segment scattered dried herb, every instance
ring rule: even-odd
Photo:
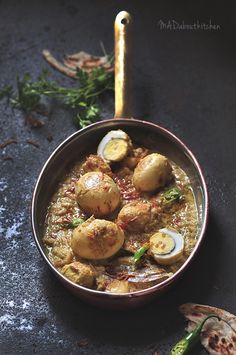
[[[89,343],[88,340],[82,340],[77,343],[79,347],[84,347],[88,346]]]
[[[53,136],[51,135],[47,136],[46,138],[49,143],[53,141]]]
[[[5,161],[12,161],[12,163],[14,159],[10,156],[6,156],[2,157],[2,160]]]
[[[17,140],[14,138],[13,138],[6,140],[6,141],[1,144],[0,145],[1,150],[2,149],[11,144],[17,144]]]
[[[25,116],[25,124],[28,125],[33,128],[38,128],[42,127],[45,123],[41,120],[40,119],[35,117],[32,113],[29,113],[29,114]]]
[[[37,148],[41,147],[40,146],[39,143],[38,143],[35,141],[28,139],[26,141],[27,143],[32,145]]]

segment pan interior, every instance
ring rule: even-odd
[[[50,200],[57,187],[58,183],[66,172],[73,162],[82,160],[85,156],[95,152],[99,142],[106,133],[113,129],[121,129],[125,131],[138,146],[143,146],[165,155],[183,169],[189,177],[195,197],[198,214],[199,227],[198,230],[198,237],[200,236],[206,217],[206,193],[203,179],[200,170],[196,161],[189,150],[174,136],[165,130],[155,125],[136,120],[114,120],[114,119],[97,123],[75,133],[62,143],[52,154],[45,165],[37,182],[34,195],[33,212],[33,224],[38,240],[39,245],[43,248],[42,238],[44,233],[44,222]]]

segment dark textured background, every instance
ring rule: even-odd
[[[172,344],[183,335],[185,323],[178,311],[178,305],[188,301],[214,305],[235,313],[235,273],[236,224],[235,220],[236,170],[235,163],[236,145],[235,141],[236,121],[236,38],[235,9],[230,2],[205,3],[184,1],[111,1],[105,0],[55,1],[0,1],[0,85],[14,83],[17,73],[31,72],[35,78],[47,65],[40,55],[44,48],[50,49],[59,59],[66,53],[74,53],[82,49],[100,55],[99,39],[103,41],[109,52],[113,46],[113,22],[117,12],[124,9],[132,13],[134,20],[135,51],[134,66],[135,85],[134,98],[134,115],[160,124],[179,136],[193,151],[203,167],[210,193],[210,218],[205,240],[197,259],[177,284],[167,293],[143,308],[132,311],[118,312],[97,309],[83,303],[67,292],[46,267],[34,243],[31,231],[29,216],[30,203],[33,186],[43,164],[51,152],[62,140],[75,131],[70,114],[65,112],[60,106],[52,105],[52,113],[43,128],[33,129],[26,126],[22,114],[7,107],[5,102],[0,102],[0,143],[14,136],[19,142],[1,149],[0,174],[0,233],[1,304],[0,325],[0,354],[151,354],[156,350],[161,354],[167,354]],[[175,31],[161,30],[157,22],[171,20],[189,23],[196,21],[208,23],[210,19],[221,28],[216,31]],[[109,97],[104,104],[103,118],[113,116],[113,100]],[[64,84],[71,82],[55,71],[52,76]],[[39,142],[39,149],[27,143],[27,138]],[[84,340],[88,341],[87,346],[82,347],[78,344]],[[195,354],[205,353],[199,346]],[[13,157],[13,161],[2,159],[7,156]],[[50,135],[54,136],[51,142],[46,139]]]

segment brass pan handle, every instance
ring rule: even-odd
[[[132,67],[131,62],[131,44],[132,19],[129,13],[125,11],[121,11],[116,17],[114,25],[115,39],[115,118],[131,118],[131,90],[132,92],[131,83],[131,71]]]

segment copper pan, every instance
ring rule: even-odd
[[[68,289],[83,300],[92,304],[107,308],[122,309],[136,307],[149,301],[168,288],[182,275],[196,255],[202,242],[206,227],[208,212],[208,196],[205,181],[200,166],[192,153],[183,142],[169,131],[155,124],[131,118],[130,106],[130,82],[131,62],[129,58],[131,53],[131,34],[132,20],[130,15],[123,10],[117,16],[115,22],[115,118],[92,124],[87,127],[76,132],[70,136],[58,146],[45,163],[37,180],[33,195],[31,213],[33,234],[39,251],[51,270]],[[135,143],[157,151],[167,156],[184,170],[190,178],[194,193],[198,212],[198,229],[197,242],[190,256],[177,272],[173,276],[157,285],[144,290],[123,294],[107,293],[90,289],[74,284],[57,271],[48,259],[45,253],[42,239],[44,231],[44,223],[48,205],[57,184],[60,179],[70,165],[94,151],[103,136],[112,129],[121,129],[128,133]]]

